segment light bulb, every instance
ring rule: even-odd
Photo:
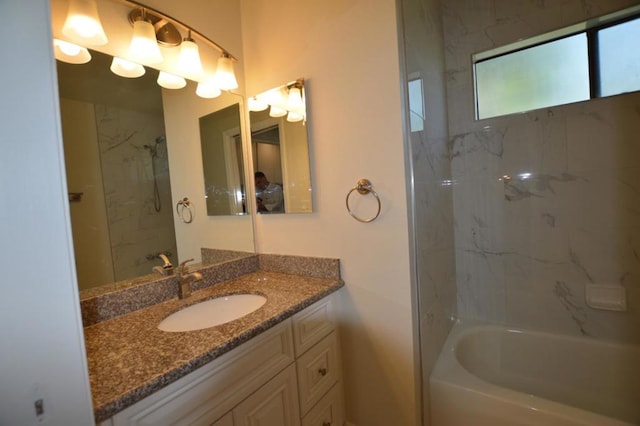
[[[130,56],[138,62],[146,64],[156,64],[162,62],[163,58],[156,39],[154,27],[150,22],[143,20],[134,21],[133,28],[133,33],[129,49]]]
[[[66,19],[61,32],[72,40],[84,43],[98,46],[107,44],[108,40],[101,24],[97,9],[97,6],[94,0],[70,0]]]
[[[221,91],[217,84],[215,77],[211,77],[203,82],[198,83],[196,90],[196,94],[200,97],[205,98],[213,98],[217,97],[221,95]]]
[[[118,57],[114,57],[111,64],[110,69],[114,74],[124,77],[129,78],[136,78],[141,76],[145,74],[145,68],[141,65]]]
[[[301,90],[299,87],[290,87],[289,92],[287,103],[287,107],[286,108],[290,111],[296,111],[300,115],[301,112],[305,110],[305,106],[302,99]]]
[[[60,61],[75,64],[81,64],[89,62],[91,60],[91,56],[89,52],[86,48],[64,41],[57,39],[53,39],[55,58]]]
[[[268,108],[269,104],[261,97],[255,96],[248,99],[248,107],[249,111],[262,111]]]
[[[233,63],[230,57],[224,54],[218,59],[217,65],[216,74],[217,83],[219,88],[227,91],[232,90],[238,88],[238,84],[234,72],[233,67]]]
[[[161,87],[168,89],[180,89],[186,86],[186,82],[184,78],[162,71],[160,71],[157,82]]]
[[[298,122],[303,120],[304,119],[304,115],[293,111],[289,111],[287,115],[287,121],[290,122]]]
[[[262,95],[267,103],[271,105],[275,105],[282,109],[286,109],[286,93],[283,92],[284,87],[277,87],[279,88],[272,89]]]
[[[202,78],[203,70],[199,53],[199,49],[196,43],[191,38],[186,38],[181,43],[178,61],[178,67],[180,74],[192,80],[198,81]]]
[[[270,111],[269,114],[272,117],[282,117],[286,115],[287,115],[287,111],[275,105],[271,105]]]

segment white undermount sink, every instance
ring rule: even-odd
[[[158,326],[159,330],[170,332],[181,332],[198,330],[215,326],[237,319],[257,310],[266,303],[266,297],[260,295],[250,294],[235,294],[206,300],[184,308],[174,313],[163,320]]]

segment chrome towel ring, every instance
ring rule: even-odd
[[[357,184],[347,193],[346,200],[346,207],[350,215],[355,219],[360,222],[367,223],[371,222],[376,219],[379,215],[381,210],[381,202],[379,197],[377,193],[373,190],[371,182],[367,179],[362,178],[358,180]],[[363,219],[355,215],[352,211],[349,204],[350,195],[355,191],[362,195],[366,195],[370,193],[376,198],[377,204],[378,206],[376,214],[372,217],[367,219]]]
[[[191,205],[192,204],[188,197],[184,197],[183,199],[179,201],[176,205],[176,212],[179,218],[185,223],[191,223],[193,219],[193,211]]]

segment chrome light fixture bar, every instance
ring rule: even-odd
[[[179,46],[182,40],[182,36],[176,27],[166,19],[160,16],[158,12],[146,6],[139,5],[139,8],[134,9],[129,13],[128,18],[131,25],[132,25],[137,21],[144,20],[151,23],[155,32],[157,41],[160,45],[167,46]],[[136,2],[128,2],[133,4],[140,5]]]

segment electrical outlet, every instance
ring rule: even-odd
[[[33,402],[33,411],[35,419],[38,424],[43,424],[47,422],[49,415],[50,407],[48,406],[49,402],[49,398],[47,398],[47,393],[45,389],[38,384],[33,384],[30,389],[30,398]]]

